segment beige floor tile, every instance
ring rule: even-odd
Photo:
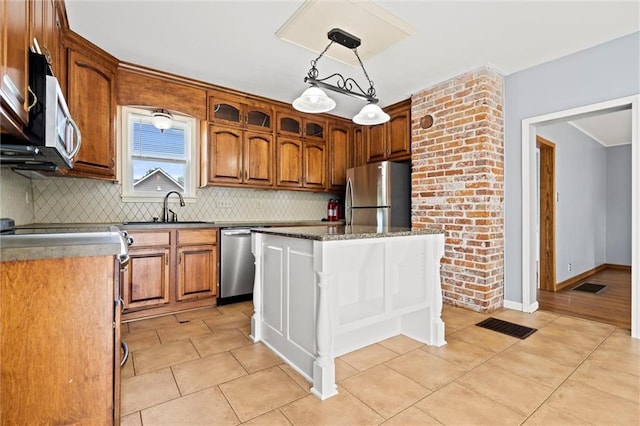
[[[516,343],[519,339],[496,332],[479,327],[474,326],[468,327],[452,334],[451,338],[459,339],[476,346],[491,352],[497,353]]]
[[[445,323],[445,328],[449,328],[457,330],[474,325],[489,317],[487,315],[472,311],[464,308],[460,308],[444,305],[441,316],[442,319]]]
[[[223,314],[237,313],[241,313],[247,316],[251,316],[254,312],[253,302],[249,301],[244,301],[246,302],[242,302],[224,305],[218,306],[217,309]]]
[[[303,398],[289,404],[281,408],[284,415],[295,425],[315,425],[319,426],[324,425],[377,425],[384,419],[377,413],[344,389],[339,389],[338,394],[323,401],[312,395]]]
[[[556,327],[575,331],[582,334],[589,334],[602,339],[606,337],[614,331],[615,327],[611,325],[596,322],[584,319],[564,316],[560,316],[551,323]]]
[[[241,421],[246,421],[280,407],[288,403],[308,395],[300,386],[278,367],[274,367],[219,385],[222,391]]]
[[[456,381],[457,383],[485,396],[526,416],[530,415],[536,409],[552,394],[553,388],[545,386],[502,369],[488,365],[481,365]]]
[[[447,344],[440,347],[424,345],[420,349],[436,356],[448,362],[464,368],[468,370],[480,364],[493,356],[493,352],[487,350],[454,337],[447,338]]]
[[[263,344],[259,342],[248,346],[244,346],[230,351],[233,355],[248,372],[251,373],[284,363],[281,358]]]
[[[606,335],[600,335],[596,333],[585,333],[567,327],[556,320],[549,325],[542,328],[535,333],[535,337],[545,337],[554,340],[559,343],[570,346],[578,350],[585,351],[592,351],[605,340]]]
[[[145,426],[152,425],[165,425],[169,426],[182,425],[194,426],[199,425],[236,425],[240,423],[237,417],[220,391],[218,387],[212,387],[201,391],[169,401],[142,411],[142,421]]]
[[[516,344],[489,360],[487,364],[492,366],[501,368],[519,376],[532,380],[545,386],[554,388],[558,386],[574,371],[574,368],[554,362],[552,354],[548,354],[544,356],[529,351]]]
[[[630,331],[617,328],[604,342],[599,348],[624,352],[640,356],[640,339],[631,338]]]
[[[156,329],[157,328],[178,324],[178,321],[175,315],[167,315],[163,316],[147,319],[131,321],[128,323],[129,331],[132,334],[142,330]]]
[[[360,371],[352,367],[339,358],[334,360],[335,370],[335,375],[336,383],[339,383],[345,379],[354,375]]]
[[[204,320],[205,324],[213,331],[230,330],[236,329],[241,327],[245,327],[250,324],[250,318],[241,312],[232,312],[226,314],[224,313],[219,316]]]
[[[372,344],[361,349],[353,351],[343,355],[339,358],[350,366],[361,371],[382,363],[399,355],[397,353],[378,344]]]
[[[549,399],[546,403],[549,407],[594,424],[603,425],[640,425],[640,408],[637,403],[633,403],[605,392],[582,383],[568,381],[563,384]]]
[[[294,368],[285,363],[278,366],[305,391],[310,392],[312,384],[305,379],[301,374],[294,370]]]
[[[413,350],[419,348],[424,345],[424,344],[401,334],[396,336],[386,339],[378,343],[378,344],[399,354],[403,354]]]
[[[250,426],[290,426],[291,424],[282,413],[279,409],[276,409],[246,422],[242,423],[243,425]]]
[[[248,338],[250,338],[251,334],[251,326],[249,323],[248,325],[240,327],[238,329],[242,334]]]
[[[418,402],[415,407],[423,411],[441,423],[448,425],[518,425],[527,417],[498,403],[487,397],[456,383],[451,383]]]
[[[122,417],[121,418],[120,422],[120,426],[142,426],[142,422],[140,416],[140,412],[135,412],[135,413]]]
[[[430,390],[405,376],[384,365],[379,365],[342,381],[341,386],[372,408],[378,413],[387,419],[402,411],[429,394]]]
[[[201,319],[177,324],[172,326],[159,328],[156,330],[162,343],[165,344],[179,340],[189,339],[190,338],[205,334],[211,334],[211,331]]]
[[[226,351],[244,346],[251,345],[251,341],[248,339],[237,330],[229,330],[225,331],[217,331],[210,334],[193,337],[191,340],[200,355],[204,357],[210,355]]]
[[[550,323],[559,317],[557,314],[539,310],[532,313],[528,313],[507,309],[491,314],[492,317],[529,327],[539,329]]]
[[[135,373],[131,354],[130,352],[129,357],[125,363],[121,368],[121,378],[132,377],[136,374]]]
[[[227,352],[223,352],[177,365],[172,367],[172,370],[182,395],[193,393],[209,387],[235,379],[239,377],[247,375],[246,371],[242,367],[231,354]]]
[[[206,307],[178,313],[175,314],[179,322],[186,321],[202,320],[211,319],[217,317],[221,315],[219,311],[214,307]]]
[[[615,351],[602,348],[599,348],[588,357],[588,360],[598,364],[605,368],[620,371],[638,376],[640,376],[640,355],[635,354],[628,352]]]
[[[152,371],[179,364],[199,358],[199,356],[190,340],[183,340],[156,347],[151,348],[139,351],[133,353],[133,361],[136,375],[143,374]]]
[[[539,426],[562,425],[567,425],[584,426],[592,424],[587,422],[586,422],[565,412],[554,409],[546,405],[543,405],[530,416],[523,424],[527,426]]]
[[[121,412],[123,416],[136,412],[141,410],[176,398],[180,396],[179,392],[170,369],[168,368],[129,378],[122,379],[121,406]]]
[[[147,349],[151,347],[162,345],[155,329],[144,329],[137,332],[131,333],[125,336],[122,336],[122,340],[126,342],[131,352]]]
[[[519,342],[515,346],[528,352],[536,354],[543,357],[552,357],[553,362],[566,366],[575,368],[588,357],[591,351],[586,349],[581,349],[563,344],[564,343],[551,336],[540,334],[540,330],[527,338]]]
[[[387,426],[409,426],[426,425],[424,426],[433,425],[441,425],[441,423],[422,411],[412,406],[381,424]]]
[[[415,381],[427,388],[431,390],[435,390],[453,381],[467,371],[463,368],[447,362],[422,350],[417,349],[397,357],[385,363],[385,365]]]
[[[603,367],[602,363],[587,360],[572,374],[568,381],[573,382],[580,382],[605,392],[611,395],[617,396],[638,404],[640,410],[640,378],[636,375],[623,372]]]

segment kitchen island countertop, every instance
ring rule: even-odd
[[[409,228],[392,228],[380,229],[374,226],[354,226],[334,225],[327,223],[327,225],[319,226],[289,227],[253,228],[253,232],[263,233],[272,235],[321,241],[331,241],[374,238],[396,237],[403,236],[419,235],[440,234],[445,231],[437,229]]]

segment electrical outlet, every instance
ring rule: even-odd
[[[256,208],[259,209],[263,209],[264,207],[264,203],[261,201],[257,201],[256,204]]]
[[[216,207],[219,208],[231,208],[231,200],[216,200]]]
[[[568,263],[568,272],[571,272],[572,270],[572,264],[570,263]]]

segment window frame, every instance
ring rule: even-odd
[[[133,192],[133,163],[132,159],[133,149],[133,125],[139,117],[144,117],[145,121],[150,120],[154,109],[145,107],[131,106],[119,106],[120,128],[119,135],[121,139],[119,146],[121,162],[120,166],[121,198],[123,202],[161,202],[167,192],[159,192],[144,191]],[[199,136],[197,118],[177,114],[172,112],[173,120],[185,133],[185,148],[186,168],[183,197],[185,202],[196,202],[196,189],[199,182],[197,178],[199,165],[198,157],[199,151]]]

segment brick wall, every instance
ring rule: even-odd
[[[445,253],[441,270],[444,302],[486,313],[502,307],[504,286],[503,273],[504,225],[503,108],[503,77],[490,68],[482,68],[444,82],[415,94],[412,98],[412,226],[417,227],[437,227],[445,230]],[[428,114],[433,117],[433,125],[425,129],[420,126],[421,118]]]

